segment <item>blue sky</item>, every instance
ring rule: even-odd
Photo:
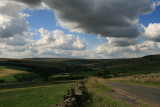
[[[160,6],[157,6],[155,10],[151,13],[150,14],[142,15],[140,17],[140,23],[141,23],[146,26],[148,26],[149,23],[160,23]]]
[[[0,0],[0,57],[24,58],[29,57],[56,57],[79,58],[128,58],[139,57],[152,54],[159,54],[160,46],[160,0],[136,0],[132,1],[128,0],[123,0],[119,1],[115,0],[93,0],[87,1],[83,0],[77,1],[72,0],[68,1],[56,0],[38,0],[32,1],[18,0],[14,1],[6,0],[7,1]]]

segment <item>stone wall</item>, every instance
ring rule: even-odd
[[[86,102],[89,101],[89,97],[86,91],[84,84],[86,82],[82,81],[79,81],[79,83],[78,81],[75,89],[68,90],[68,92],[65,96],[64,94],[64,102],[59,103],[52,107],[86,107],[84,106],[88,103]]]

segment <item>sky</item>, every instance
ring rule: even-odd
[[[144,56],[149,55],[160,54],[160,0],[92,0],[27,0],[0,0],[0,58],[29,58],[38,57],[61,58],[87,58],[98,59],[121,58],[135,58]]]

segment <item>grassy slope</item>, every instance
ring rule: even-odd
[[[103,71],[102,76],[106,78],[117,77],[133,75],[140,74],[146,74],[151,73],[160,72],[160,55],[154,55],[152,56],[148,56],[140,58],[132,59],[80,59],[54,58],[49,59],[49,58],[44,59],[46,58],[22,59],[0,59],[0,64],[4,64],[13,65],[9,67],[23,66],[25,69],[25,66],[27,70],[32,68],[33,66],[33,69],[39,69],[35,72],[37,73],[40,72],[45,74],[45,71],[53,72],[50,76],[53,74],[53,75],[66,72],[70,73],[74,75],[79,75],[84,76],[84,77],[97,75],[97,73]],[[103,72],[108,72],[109,70],[109,74]]]
[[[6,83],[7,82],[16,82],[17,81],[14,77],[14,75],[21,74],[27,74],[31,72],[27,72],[25,68],[13,66],[0,66],[0,79],[4,79]]]
[[[109,91],[113,91],[113,89],[111,87],[107,85],[105,80],[100,78],[94,77],[90,77],[87,82],[86,85],[86,87],[88,91],[91,95],[93,100],[93,103],[90,104],[89,107],[131,107],[131,105],[125,102],[119,101],[112,98],[105,94],[104,93]]]
[[[15,88],[11,89],[1,89],[0,92],[0,107],[48,107],[54,105],[59,102],[63,101],[63,95],[67,93],[67,90],[75,87],[75,83],[68,83],[66,84],[48,85],[42,86],[18,88],[16,90]]]
[[[19,70],[26,71],[26,68],[17,66],[12,66],[0,65],[0,70],[3,69],[10,69]],[[1,62],[1,58],[0,60]]]
[[[18,70],[10,69],[0,69],[0,77],[9,76],[17,74],[25,74],[30,72]]]
[[[106,69],[104,70],[109,70],[110,74],[109,73],[110,77],[116,77],[132,75],[140,74],[144,74],[160,72],[160,56],[148,56],[146,57],[135,59],[115,59],[101,62],[99,65],[90,65],[90,68],[94,69],[98,69],[98,68],[103,70]]]
[[[53,58],[44,60],[44,58],[32,59],[0,59],[0,63],[10,63],[10,65],[13,65],[31,67],[29,66],[40,67],[45,68],[53,70],[58,73],[61,72],[74,72],[75,74],[87,76],[94,75],[98,72],[104,70],[109,70],[110,74],[110,77],[125,76],[138,74],[142,74],[156,72],[160,72],[160,55],[153,55],[151,56],[146,56],[141,58],[133,59],[70,59],[64,58],[66,59],[60,58]],[[82,69],[82,65],[84,67],[84,71],[83,68],[82,71],[78,70],[78,69]],[[78,71],[76,73],[76,69]],[[79,68],[77,67],[78,65],[79,67]]]

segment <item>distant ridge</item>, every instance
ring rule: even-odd
[[[153,59],[160,59],[160,54],[154,54],[156,55],[150,55],[144,56],[141,58]]]
[[[153,59],[157,58],[160,59],[160,54],[157,54],[153,55],[148,55],[136,58],[115,58],[101,59],[92,59],[78,58],[57,58],[49,57],[51,58],[47,57],[40,57],[26,58],[0,58],[0,60],[26,60],[24,59],[29,60],[51,60],[49,61],[58,60],[56,61],[60,60],[59,61],[74,60],[111,60],[126,59],[134,59],[149,58],[155,58]]]
[[[148,55],[142,57],[160,57],[160,54],[156,54],[152,55]]]

